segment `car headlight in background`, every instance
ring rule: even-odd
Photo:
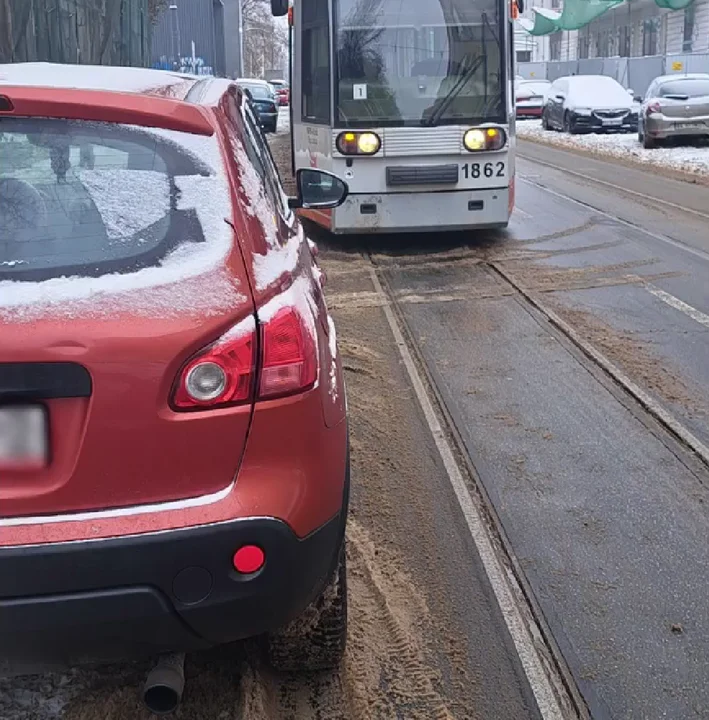
[[[467,131],[464,135],[463,142],[466,149],[471,152],[498,150],[504,147],[507,138],[504,130],[500,128],[490,127],[486,128],[474,128]]]
[[[583,107],[577,107],[579,108],[574,108],[573,107],[572,112],[578,115],[591,115],[592,111],[591,108]]]
[[[351,132],[347,131],[340,134],[336,140],[336,146],[339,152],[344,155],[373,155],[377,153],[381,146],[381,141],[378,135],[372,132]]]

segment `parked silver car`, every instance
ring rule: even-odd
[[[694,74],[662,76],[655,79],[648,89],[639,114],[638,134],[639,140],[645,148],[655,147],[664,140],[673,137],[686,137],[709,136],[709,74]]]

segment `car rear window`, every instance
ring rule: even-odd
[[[686,79],[674,80],[663,84],[660,88],[659,93],[660,97],[665,97],[673,95],[692,97],[709,96],[709,80],[703,79],[698,79],[688,78]]]
[[[272,93],[268,87],[261,85],[245,85],[245,87],[249,89],[254,99],[272,99],[273,97]]]
[[[538,82],[524,82],[519,84],[518,89],[518,93],[521,95],[531,96],[536,95],[542,96],[546,94],[550,87],[550,83]]]
[[[213,142],[213,138],[106,123],[26,118],[1,118],[0,123],[0,280],[46,280],[65,276],[94,277],[161,267],[167,257],[187,246],[206,244],[208,232],[204,220],[212,205],[203,207],[188,189],[198,181],[215,177],[219,172],[188,150],[190,143]],[[225,193],[221,183],[210,186],[213,194]],[[216,199],[223,207],[226,196]],[[189,142],[179,142],[184,135]]]

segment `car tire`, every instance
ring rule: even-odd
[[[571,120],[570,113],[566,112],[563,118],[563,132],[570,134],[574,134],[575,132],[572,125]]]
[[[332,670],[338,667],[343,657],[346,647],[348,610],[347,599],[347,584],[346,557],[343,544],[338,566],[329,584],[317,599],[306,609],[302,615],[284,628],[269,635],[267,641],[267,654],[269,662],[274,670],[284,673],[308,673]]]
[[[541,120],[542,122],[542,126],[543,130],[548,131],[552,130],[551,129],[551,128],[548,121],[548,117],[546,113],[544,112],[543,111]]]
[[[642,144],[644,149],[653,149],[657,147],[657,142],[653,139],[644,134],[642,137]]]

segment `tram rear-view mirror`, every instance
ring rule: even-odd
[[[288,14],[289,4],[289,0],[271,0],[271,5],[272,15],[277,17],[280,16],[284,16]]]

